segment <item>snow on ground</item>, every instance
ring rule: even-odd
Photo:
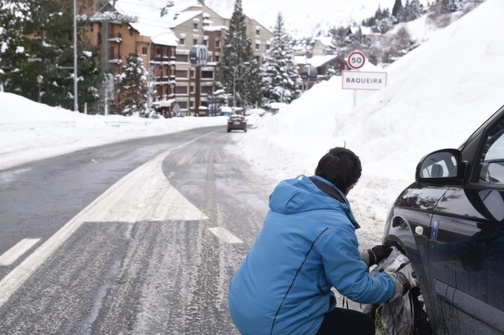
[[[434,150],[448,147],[457,148],[485,120],[503,104],[504,79],[504,30],[494,28],[500,26],[500,13],[504,13],[504,0],[489,0],[442,31],[429,34],[429,40],[384,70],[369,66],[362,71],[387,71],[387,87],[379,91],[354,91],[342,89],[341,76],[316,85],[276,115],[267,114],[260,118],[256,113],[248,117],[253,125],[246,134],[231,134],[237,145],[225,148],[241,155],[249,161],[254,172],[264,177],[264,187],[271,190],[279,180],[294,177],[301,173],[312,175],[319,158],[332,147],[344,145],[355,152],[363,161],[363,177],[348,196],[356,217],[362,227],[358,232],[362,246],[366,247],[380,242],[387,213],[394,200],[403,188],[413,181],[415,168],[421,157]],[[203,126],[221,125],[225,128],[225,117],[198,118],[194,117],[153,120],[115,116],[90,116],[40,105],[15,95],[0,92],[0,170],[25,162],[102,144],[142,136],[151,136]],[[425,36],[424,32],[410,31],[411,36]],[[408,29],[426,29],[420,23]]]

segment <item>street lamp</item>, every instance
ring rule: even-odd
[[[44,79],[42,75],[39,75],[35,78],[37,79],[38,87],[38,101],[40,104],[41,100],[41,85],[43,81],[43,79]]]
[[[73,3],[73,63],[74,61],[73,67],[74,73],[73,77],[74,81],[74,111],[78,113],[78,80],[77,73],[78,75],[77,62],[77,9],[76,0],[74,0]]]

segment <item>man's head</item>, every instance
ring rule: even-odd
[[[340,147],[336,147],[329,150],[330,151],[321,158],[315,171],[315,175],[319,176],[327,180],[336,186],[338,189],[347,194],[359,179],[361,175],[362,169],[360,159],[351,150]]]

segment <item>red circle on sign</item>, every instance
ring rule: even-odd
[[[351,53],[350,53],[347,60],[348,65],[353,69],[360,69],[364,64],[366,59],[363,53],[359,51],[355,51]]]

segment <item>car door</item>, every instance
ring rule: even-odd
[[[467,171],[469,178],[462,184],[449,187],[437,205],[432,215],[429,244],[429,270],[431,277],[431,286],[444,320],[446,331],[450,334],[504,334],[504,328],[504,264],[504,119],[497,121],[481,134],[474,160],[467,162]]]

